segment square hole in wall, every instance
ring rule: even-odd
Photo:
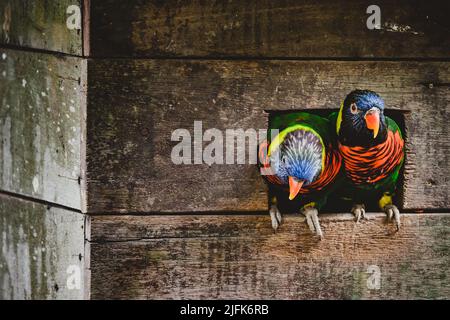
[[[299,213],[299,203],[294,200],[292,201],[288,199],[287,192],[281,190],[273,185],[269,185],[269,197],[268,202],[270,207],[270,200],[272,197],[276,197],[278,206],[281,212],[285,214],[295,213]],[[352,204],[351,201],[346,201],[339,198],[335,195],[330,195],[328,202],[321,210],[322,213],[331,213],[350,212]],[[269,125],[272,123],[274,116],[282,114],[287,114],[295,112],[306,112],[327,118],[331,113],[339,111],[338,109],[306,109],[304,110],[292,110],[282,111],[266,110]],[[385,109],[385,115],[395,121],[401,129],[404,141],[405,141],[405,147],[407,143],[407,132],[405,124],[405,117],[410,111],[396,110],[391,110]],[[404,178],[404,166],[402,166],[397,184],[396,194],[393,201],[398,206],[400,210],[403,208]],[[366,203],[366,211],[375,212],[380,211],[376,202],[371,203]]]

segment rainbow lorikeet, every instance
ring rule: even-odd
[[[277,230],[282,220],[277,201],[280,197],[294,201],[295,207],[304,214],[311,231],[322,238],[322,233],[318,217],[318,211],[325,205],[328,195],[331,191],[341,173],[341,157],[333,139],[333,125],[328,119],[315,115],[303,112],[275,115],[270,124],[267,140],[260,144],[259,152],[260,168],[263,175],[274,191],[274,195],[271,199],[270,213],[273,229]],[[274,135],[272,129],[279,133]]]
[[[352,212],[358,221],[365,216],[365,204],[369,202],[378,202],[378,206],[387,214],[389,222],[393,218],[398,230],[400,226],[400,213],[397,207],[392,203],[400,170],[404,161],[404,142],[400,128],[395,121],[384,115],[384,101],[377,93],[367,90],[355,90],[348,94],[342,104],[339,112],[330,115],[330,121],[335,122],[339,150],[342,155],[346,179],[342,188],[344,197],[352,200],[353,204]]]

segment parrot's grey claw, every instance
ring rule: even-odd
[[[365,219],[365,208],[364,204],[356,204],[352,206],[351,212],[355,217],[355,221],[358,223],[361,219]]]
[[[323,235],[318,217],[318,211],[316,208],[312,207],[307,207],[302,209],[302,214],[304,214],[306,218],[306,221],[312,233],[313,233],[320,237],[321,241],[323,239]]]
[[[399,230],[401,225],[400,216],[400,212],[398,208],[394,205],[392,204],[388,204],[390,205],[386,205],[383,209],[385,212],[387,216],[387,221],[390,222],[391,222],[393,219],[396,226],[398,232]]]
[[[272,205],[269,211],[271,219],[272,227],[275,230],[273,231],[277,231],[278,227],[281,225],[282,219],[281,213],[276,205]]]

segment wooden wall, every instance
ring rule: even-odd
[[[86,257],[84,240],[85,230],[85,217],[79,213],[58,207],[29,201],[6,195],[0,195],[0,247],[2,251],[0,257],[0,299],[83,299],[89,295],[89,287],[86,283],[89,272],[85,267]]]
[[[105,0],[100,1],[90,0],[90,7],[90,28],[90,54],[94,56],[153,57],[171,57],[228,58],[232,57],[277,58],[322,58],[359,57],[448,58],[450,40],[447,34],[450,24],[447,14],[450,8],[448,2],[436,0],[426,1],[396,1],[382,0],[375,2],[381,9],[381,30],[369,30],[366,26],[367,8],[371,3],[359,0],[344,1],[324,0],[289,0],[285,1],[259,0],[231,1],[227,0],[213,1],[147,1],[133,0],[127,1]]]
[[[350,214],[325,215],[320,221],[326,238],[320,242],[312,236],[303,218],[298,216],[289,216],[279,232],[274,233],[268,215],[228,215],[140,216],[97,216],[92,218],[91,240],[92,278],[91,294],[94,299],[322,299],[427,299],[449,298],[450,293],[448,274],[450,235],[450,216],[446,214],[403,214],[403,228],[396,234],[392,225],[387,225],[383,214],[368,214],[369,219],[357,225]],[[379,287],[371,280],[379,275]]]
[[[2,101],[2,107],[0,111],[0,145],[2,149],[2,156],[0,160],[1,189],[11,192],[81,210],[82,206],[82,164],[83,149],[81,136],[84,130],[85,91],[81,82],[85,61],[77,58],[14,50],[0,50],[0,72],[3,76],[1,80],[0,94]]]
[[[18,1],[0,0],[0,220],[0,299],[84,299],[90,296],[89,273],[89,245],[85,241],[88,217],[80,212],[85,211],[84,184],[85,142],[84,138],[86,87],[85,89],[86,60],[79,58],[83,53],[81,29],[68,29],[67,24],[69,5],[81,5],[81,1]]]
[[[407,150],[404,180],[403,209],[450,209],[449,195],[450,191],[448,156],[450,145],[447,124],[450,120],[450,66],[449,62],[384,61],[241,61],[120,59],[116,60],[90,60],[88,78],[89,96],[87,116],[87,166],[88,212],[165,212],[258,211],[267,210],[267,189],[255,164],[237,165],[175,165],[171,160],[171,151],[176,142],[171,141],[171,133],[178,128],[186,128],[193,134],[194,120],[202,121],[204,131],[211,128],[226,129],[267,129],[268,111],[277,111],[311,109],[337,109],[347,93],[356,88],[368,88],[380,93],[385,100],[388,109],[405,111]]]
[[[80,28],[74,28],[75,24],[74,17],[74,6],[78,7],[81,13],[83,9],[83,0],[49,0],[51,1],[0,0],[0,41],[5,46],[40,49],[74,55],[82,55],[83,51],[83,34],[81,26],[83,18],[81,20]],[[68,26],[68,19],[70,28]]]
[[[381,29],[369,30],[366,26],[368,2],[356,0],[343,2],[329,1],[186,1],[94,0],[33,2],[0,0],[0,151],[0,203],[3,233],[0,277],[4,298],[91,298],[100,299],[200,298],[281,299],[312,298],[360,299],[369,298],[449,298],[448,251],[450,172],[448,123],[450,119],[450,28],[447,1],[377,1],[381,11]],[[192,132],[194,120],[202,120],[204,129],[267,128],[268,111],[336,109],[347,93],[357,87],[379,91],[389,109],[404,116],[407,152],[401,201],[403,228],[396,234],[380,213],[372,213],[369,220],[356,225],[348,213],[321,215],[325,238],[322,242],[310,235],[301,216],[288,216],[277,234],[273,234],[267,211],[267,189],[254,165],[174,165],[170,160],[172,130],[182,127]],[[84,271],[83,293],[63,289],[65,266],[77,253],[85,253],[77,263]],[[40,229],[38,238],[59,257],[54,264],[34,262],[35,241],[28,236],[36,224]],[[73,5],[80,9],[80,29],[67,27],[74,12],[67,9]],[[374,289],[368,286],[374,266],[380,270],[381,287]],[[43,269],[52,271],[50,280],[42,279]]]
[[[131,0],[127,1],[109,0],[72,0],[24,1],[0,0],[0,40],[2,44],[94,57],[142,57],[255,58],[360,58],[448,58],[450,41],[446,33],[450,27],[447,15],[450,4],[442,0],[417,1],[413,0],[376,1],[381,10],[381,29],[369,30],[366,26],[368,1],[357,0],[341,2],[330,0],[288,0],[284,1],[260,0],[233,1],[225,0],[206,2],[196,0],[182,1]],[[67,28],[67,21],[73,22],[73,6],[77,6],[81,15],[80,23],[81,29]]]

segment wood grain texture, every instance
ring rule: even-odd
[[[450,145],[448,126],[450,119],[450,64],[446,62],[408,62],[366,61],[356,62],[328,61],[223,61],[122,59],[89,60],[87,134],[87,183],[89,212],[174,212],[253,211],[267,210],[267,189],[255,165],[220,165],[216,164],[176,165],[171,162],[171,150],[177,143],[170,140],[174,129],[185,128],[193,135],[194,120],[203,121],[203,129],[267,129],[267,111],[318,109],[337,109],[342,99],[354,88],[375,90],[385,99],[387,109],[405,111],[407,154],[404,177],[403,209],[413,210],[450,208],[450,163],[449,159]]]
[[[422,1],[376,1],[381,10],[381,30],[369,30],[365,24],[369,16],[366,11],[370,3],[362,0],[344,1],[323,1],[303,0],[273,1],[269,0],[231,1],[227,0],[213,1],[147,1],[133,0],[129,1],[104,0],[91,2],[90,35],[91,55],[107,57],[119,56],[128,57],[170,56],[231,57],[416,57],[447,58],[450,50],[450,23],[448,18],[449,2],[440,0]]]
[[[43,204],[22,200],[0,194],[0,245],[1,249],[0,254],[0,299],[81,299],[86,298],[84,277],[85,267],[84,216],[79,213],[59,208],[49,207]],[[79,288],[69,288],[67,282],[74,284],[69,277],[74,274],[74,270],[69,267],[78,268],[80,277]]]
[[[269,216],[243,215],[209,216],[92,216],[91,263],[93,299],[319,299],[409,299],[416,298],[441,299],[450,297],[450,280],[448,276],[448,266],[450,262],[450,214],[415,214],[403,215],[403,226],[399,233],[393,232],[393,226],[384,224],[384,216],[380,214],[368,214],[369,219],[356,225],[351,214],[325,215],[320,219],[326,239],[321,241],[312,236],[303,218],[299,216],[287,216],[281,228],[275,235],[272,230]],[[367,284],[371,279],[370,266],[380,267],[380,289],[369,289]]]
[[[77,55],[82,55],[82,29],[68,29],[66,22],[73,15],[66,12],[69,6],[75,5],[82,9],[83,0],[52,0],[48,1],[6,0],[0,0],[0,44],[47,50]]]
[[[84,62],[77,58],[8,50],[0,50],[0,130],[0,189],[6,191],[20,194],[78,209],[82,209],[80,185],[81,181],[82,146],[81,137],[84,125],[83,118],[86,90],[82,83]]]

